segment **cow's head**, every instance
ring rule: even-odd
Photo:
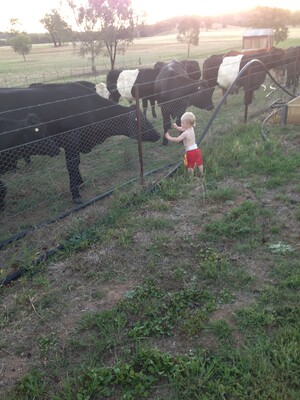
[[[214,105],[212,101],[212,96],[214,91],[214,87],[209,87],[208,82],[204,80],[200,80],[199,83],[198,92],[194,93],[193,94],[189,96],[189,104],[198,108],[203,109],[210,111],[214,108]]]
[[[131,107],[130,105],[129,122],[128,120],[129,128],[128,136],[137,139],[138,135],[138,127],[140,123],[141,129],[141,137],[142,141],[156,142],[160,139],[160,135],[148,120],[145,115],[141,112],[137,112],[134,105],[132,105]]]
[[[279,68],[283,68],[283,67],[285,63],[285,53],[284,49],[273,47],[271,47],[268,51],[267,53],[266,60],[265,64],[268,69]]]

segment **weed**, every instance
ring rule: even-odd
[[[219,321],[214,321],[209,323],[207,329],[211,332],[219,339],[225,341],[231,341],[232,337],[233,327],[223,320],[217,320]]]
[[[285,244],[281,242],[277,242],[279,243],[271,244],[269,245],[269,249],[270,249],[272,253],[281,255],[285,255],[294,251],[294,249],[291,245]]]

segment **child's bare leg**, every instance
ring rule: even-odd
[[[203,177],[204,173],[203,169],[203,165],[199,166],[198,165],[199,176],[202,177]]]

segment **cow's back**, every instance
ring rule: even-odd
[[[159,73],[159,69],[145,68],[147,69],[140,69],[135,84],[139,86],[139,96],[142,97],[147,97],[152,96],[154,95],[154,91],[155,83]]]
[[[163,66],[160,70],[155,83],[155,92],[158,97],[158,101],[164,101],[164,99],[172,99],[176,94],[175,89],[181,86],[183,86],[183,82],[182,78],[186,78],[189,80],[186,70],[183,64],[175,60],[174,60],[169,63]]]
[[[203,66],[203,79],[207,81],[209,87],[215,87],[217,84],[217,80],[219,68],[223,60],[223,55],[221,54],[219,55],[213,55],[204,61]]]
[[[98,120],[108,119],[126,112],[124,108],[98,95],[95,89],[95,85],[92,86],[74,82],[69,83],[55,84],[41,84],[26,88],[8,88],[0,89],[0,118],[24,119],[29,112],[33,112],[37,114],[41,121],[48,124],[48,132],[54,134],[67,131],[85,126]]]

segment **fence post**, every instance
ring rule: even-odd
[[[139,101],[139,84],[135,85],[135,92],[136,104],[137,120],[138,140],[139,163],[140,165],[140,184],[143,185],[144,183],[144,178],[143,163],[142,144],[141,122],[141,113]]]
[[[248,109],[250,93],[250,71],[251,67],[250,65],[247,72],[247,76],[245,77],[244,96],[244,117],[244,121],[245,125],[247,123],[248,115]]]

